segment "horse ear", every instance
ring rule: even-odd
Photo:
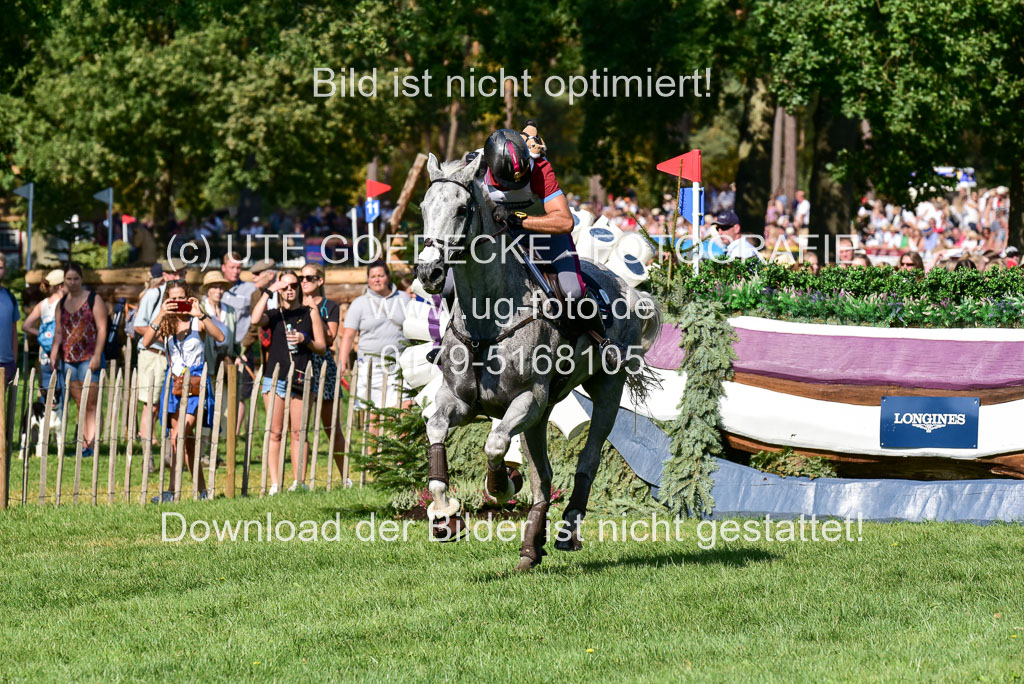
[[[441,169],[438,161],[434,154],[430,152],[427,163],[427,169],[429,178],[432,182],[438,178],[443,177],[443,173]]]

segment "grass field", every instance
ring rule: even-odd
[[[589,543],[581,553],[550,552],[541,567],[526,575],[513,574],[519,543],[474,541],[445,545],[427,543],[425,522],[412,523],[410,542],[360,542],[356,537],[359,520],[390,515],[384,497],[369,488],[162,506],[23,507],[0,514],[0,678],[5,680],[70,679],[353,679],[509,681],[820,680],[904,679],[1008,681],[1024,676],[1024,594],[1019,574],[1024,538],[1019,525],[866,524],[855,542],[719,542],[713,549],[701,550],[695,521],[684,524],[682,541]],[[340,542],[160,542],[162,511],[178,511],[189,521],[265,519],[320,522],[340,516]]]

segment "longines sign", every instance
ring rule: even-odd
[[[880,446],[884,448],[923,448],[927,447],[977,449],[979,399],[967,397],[905,397],[883,396],[881,403]]]

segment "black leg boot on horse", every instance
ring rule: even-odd
[[[582,538],[580,529],[586,512],[589,495],[592,484],[592,479],[584,473],[577,472],[574,477],[574,486],[563,517],[563,523],[555,534],[555,549],[562,551],[577,551],[582,549]]]

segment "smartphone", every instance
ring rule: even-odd
[[[181,313],[187,313],[191,311],[192,305],[190,301],[186,299],[178,299],[174,300],[168,300],[171,302],[173,311]]]

